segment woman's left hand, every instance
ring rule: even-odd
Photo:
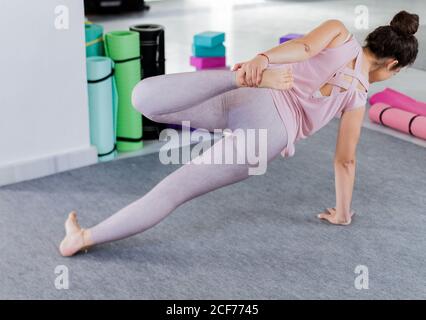
[[[241,63],[236,63],[231,70],[231,71],[235,71],[239,69],[246,63],[248,62],[239,62]]]
[[[327,220],[329,223],[337,225],[348,225],[351,223],[351,219],[353,214],[353,212],[351,212],[351,216],[350,218],[346,218],[342,215],[338,215],[336,209],[334,208],[327,208],[324,212],[317,215],[318,218],[321,219]]]

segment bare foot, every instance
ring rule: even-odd
[[[66,235],[59,246],[59,250],[62,256],[68,257],[73,255],[81,250],[85,250],[90,244],[89,236],[87,230],[80,227],[77,220],[76,212],[72,211],[69,215],[65,223],[65,227]]]
[[[320,219],[328,220],[327,221],[333,224],[348,225],[352,222],[352,218],[355,213],[352,209],[350,212],[350,216],[342,219],[342,218],[337,219],[336,213],[336,209],[334,208],[326,208],[326,213],[321,213],[316,216]]]
[[[271,68],[269,69],[265,69],[262,74],[262,78],[261,82],[258,87],[261,88],[270,88],[280,90],[286,90],[290,89],[293,85],[293,77],[291,69],[285,68]]]

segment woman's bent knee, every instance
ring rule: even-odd
[[[151,76],[150,78],[146,78],[142,80],[134,87],[132,91],[131,100],[133,107],[149,119],[155,111],[155,98],[156,94],[155,90],[156,90],[154,82]]]
[[[142,96],[145,90],[144,80],[142,80],[136,84],[132,91],[131,100],[133,107],[140,112],[142,112],[143,102]]]

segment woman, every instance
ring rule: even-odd
[[[417,15],[402,11],[396,14],[389,25],[378,27],[366,37],[365,46],[361,46],[339,20],[328,20],[301,38],[289,41],[260,54],[249,61],[236,64],[232,70],[212,70],[171,74],[152,77],[142,80],[133,91],[133,105],[145,116],[157,122],[181,124],[184,119],[190,121],[192,127],[209,129],[267,129],[267,160],[271,161],[280,153],[285,157],[294,156],[294,142],[311,135],[325,125],[335,116],[341,118],[334,160],[336,197],[336,205],[317,216],[333,224],[350,225],[353,212],[350,207],[355,173],[355,153],[363,121],[369,84],[387,79],[414,62],[418,51],[418,43],[414,35],[420,22]],[[90,246],[125,238],[141,232],[158,223],[184,202],[216,189],[248,178],[248,164],[199,164],[199,160],[211,156],[211,152],[222,154],[224,141],[233,140],[232,135],[226,135],[201,155],[187,163],[161,181],[145,195],[92,228],[84,229],[79,226],[75,211],[71,212],[65,223],[66,235],[59,248],[62,256],[70,256]]]

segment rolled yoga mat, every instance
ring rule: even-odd
[[[371,105],[378,103],[383,103],[399,109],[403,110],[424,116],[426,116],[426,103],[418,101],[402,93],[390,88],[387,88],[382,91],[374,94],[371,96],[369,101]]]
[[[86,51],[86,55],[87,57],[94,56],[104,56],[105,54],[104,50],[103,37],[103,33],[104,31],[102,26],[100,25],[90,23],[86,23],[85,26]]]
[[[144,79],[148,77],[165,74],[165,34],[163,25],[153,24],[138,24],[130,27],[130,30],[139,33],[141,60],[141,78]]]
[[[369,112],[369,117],[371,121],[397,130],[402,132],[407,133],[416,137],[426,140],[426,117],[421,115],[416,114],[393,107],[383,103],[377,103],[370,107]]]
[[[122,152],[133,151],[143,148],[142,133],[142,116],[134,107],[131,100],[133,89],[141,78],[139,33],[131,31],[115,31],[105,34],[105,49],[106,55],[114,61],[115,69],[115,76],[118,94],[117,134],[117,151]]]
[[[86,59],[89,102],[90,136],[91,144],[96,146],[98,153],[98,157],[99,161],[107,161],[115,158],[117,154],[116,145],[117,117],[117,89],[115,84],[113,63],[111,59],[107,57],[89,57]]]
[[[138,24],[130,27],[130,30],[139,33],[141,60],[141,80],[152,76],[162,75],[165,74],[165,34],[163,25],[153,24]],[[156,122],[142,115],[143,131],[143,140],[154,140],[159,138],[161,130],[167,127],[166,124]]]

